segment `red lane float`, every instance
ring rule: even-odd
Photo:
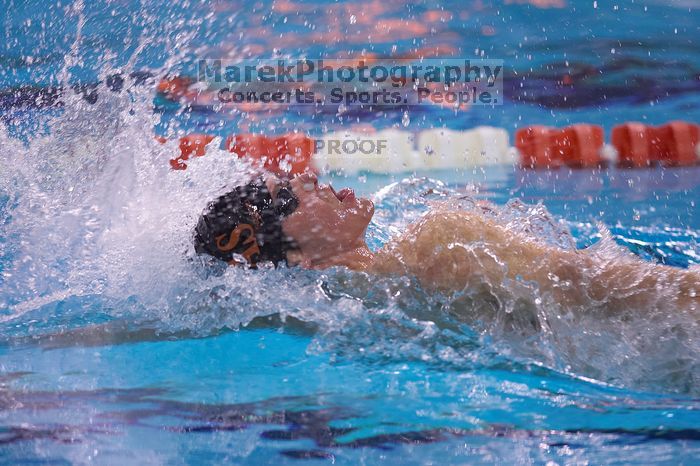
[[[624,167],[646,167],[656,163],[660,163],[666,166],[689,166],[697,164],[698,160],[696,149],[699,140],[700,126],[680,121],[673,121],[658,127],[632,122],[614,127],[612,131],[612,143],[619,155],[618,165]]]
[[[570,167],[579,168],[590,168],[602,166],[606,163],[601,154],[604,142],[603,130],[600,126],[585,124],[577,124],[561,129],[542,126],[532,126],[520,129],[516,132],[515,145],[520,153],[520,162],[522,167],[529,168],[557,168],[564,164]]]
[[[172,168],[176,170],[183,170],[187,168],[187,164],[185,162],[192,156],[202,157],[206,152],[206,146],[213,141],[214,136],[202,134],[191,134],[180,138],[179,141],[180,156],[169,161]]]
[[[618,153],[618,166],[624,167],[637,168],[646,167],[651,165],[653,151],[651,143],[651,136],[650,127],[641,123],[631,122],[616,126],[612,130],[612,144],[616,149]]]
[[[689,123],[678,121],[674,121],[653,129],[655,133],[652,142],[658,149],[659,157],[660,161],[666,165],[675,166],[687,166],[696,164],[697,160],[696,147],[698,143],[699,127]]]
[[[605,165],[605,161],[601,154],[604,143],[604,139],[603,128],[597,125],[583,124],[576,124],[560,130],[556,137],[557,141],[557,146],[560,152],[564,162],[568,166],[578,168],[593,168]]]
[[[237,154],[239,158],[246,157],[262,168],[282,176],[286,176],[300,174],[310,168],[311,158],[314,152],[315,144],[314,140],[302,134],[289,134],[274,138],[256,134],[241,134],[228,137],[225,146],[226,150]],[[203,134],[189,134],[179,139],[179,156],[169,161],[171,168],[175,170],[185,170],[187,166],[186,161],[193,157],[199,157],[206,154],[206,146],[214,140],[214,136]],[[164,137],[155,137],[161,144],[166,142]]]
[[[310,168],[310,162],[315,150],[314,140],[302,134],[289,134],[275,138],[270,138],[255,134],[241,134],[228,137],[226,144],[226,149],[235,153],[240,157],[246,157],[255,161],[265,169],[281,176],[300,174]]]
[[[528,168],[557,168],[561,166],[562,162],[555,148],[554,128],[543,126],[529,126],[531,127],[522,128],[517,131],[515,137],[515,146],[520,153],[521,166]]]
[[[190,90],[190,87],[193,83],[191,79],[184,77],[174,76],[176,77],[163,78],[158,84],[156,88],[158,92],[170,100],[174,101],[178,101],[183,98],[188,100],[192,100],[197,97],[197,92]]]
[[[278,156],[278,166],[285,172],[291,174],[299,174],[304,172],[311,167],[311,159],[315,151],[315,141],[312,139],[302,134],[290,134],[274,139],[276,152]]]
[[[274,161],[273,155],[275,151],[269,138],[262,135],[245,133],[227,137],[225,148],[230,152],[236,153],[239,158],[246,157],[262,165],[264,168],[269,169],[273,167]]]

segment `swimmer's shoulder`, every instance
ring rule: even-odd
[[[441,208],[437,208],[429,211],[408,227],[404,233],[391,239],[382,249],[377,252],[372,269],[378,272],[395,272],[415,268],[434,261],[437,248],[441,249],[453,242],[475,241],[480,240],[486,227],[478,214]]]
[[[497,227],[492,220],[479,211],[453,210],[442,208],[438,208],[429,211],[408,230],[419,240],[432,242],[438,239],[445,241],[457,240],[464,241],[477,241],[483,239],[485,234]]]

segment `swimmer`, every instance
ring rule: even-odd
[[[306,173],[287,182],[271,176],[238,187],[210,204],[195,228],[195,248],[198,253],[209,255],[232,264],[246,264],[253,267],[262,262],[317,269],[340,266],[371,274],[413,276],[427,290],[449,293],[486,285],[498,300],[499,289],[519,283],[535,284],[540,293],[565,306],[594,306],[608,310],[640,309],[653,303],[662,308],[700,310],[700,272],[697,267],[684,269],[646,262],[629,253],[605,254],[596,248],[569,250],[552,246],[520,232],[512,231],[492,217],[478,210],[433,209],[375,253],[369,250],[364,235],[375,210],[370,199],[356,197],[351,189],[336,191],[329,185],[320,185],[315,174]]]

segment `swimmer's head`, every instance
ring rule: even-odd
[[[365,232],[375,210],[371,200],[356,197],[350,188],[336,192],[330,185],[319,185],[316,175],[307,173],[288,181],[282,181],[272,176],[264,180],[260,179],[238,188],[214,201],[200,219],[195,232],[195,247],[198,253],[206,253],[231,263],[242,256],[252,265],[265,261],[276,263],[284,261],[291,265],[298,264],[313,266],[364,244]]]
[[[282,261],[286,261],[288,251],[293,250],[296,246],[293,240],[283,232],[281,220],[296,209],[298,202],[288,185],[274,186],[274,196],[264,179],[259,178],[224,195],[211,202],[200,218],[195,229],[194,241],[196,253],[205,253],[232,264],[246,263],[253,267],[260,262],[271,262],[276,265]]]

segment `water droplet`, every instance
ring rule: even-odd
[[[356,16],[355,15],[351,15],[350,18],[350,24],[356,24],[357,20]]]
[[[402,120],[402,124],[404,127],[408,127],[410,123],[410,118],[408,114],[408,112],[404,112],[403,115]]]

